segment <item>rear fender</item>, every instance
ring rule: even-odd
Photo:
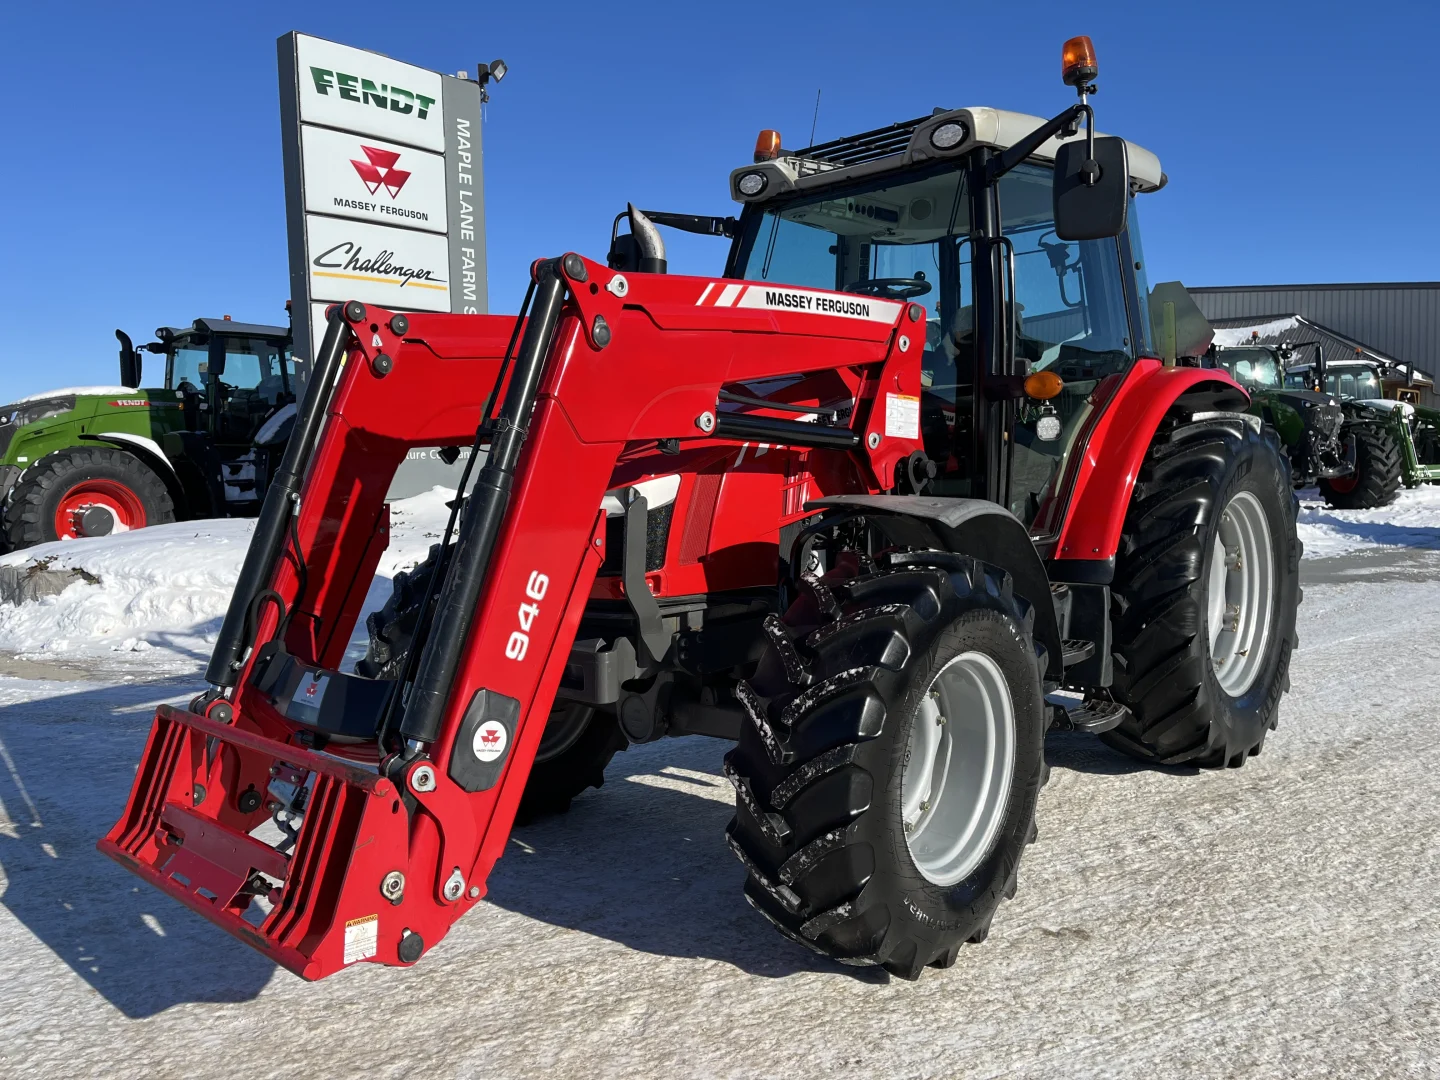
[[[1250,400],[1243,390],[1221,370],[1183,367],[1165,368],[1158,360],[1143,358],[1137,361],[1095,422],[1083,444],[1072,453],[1069,500],[1052,557],[1051,575],[1058,581],[1108,584],[1113,576],[1115,556],[1136,480],[1159,425],[1169,411],[1186,397],[1196,412],[1246,412]]]
[[[1034,637],[1047,650],[1047,679],[1059,681],[1063,675],[1062,643],[1046,570],[1022,522],[1000,505],[981,499],[857,494],[831,496],[806,503],[806,509],[845,509],[865,512],[872,523],[896,543],[927,546],[972,557],[1010,572],[1016,593],[1032,604],[1035,614]]]

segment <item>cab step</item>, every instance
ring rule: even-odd
[[[1096,648],[1095,644],[1092,640],[1072,639],[1065,639],[1062,643],[1063,664],[1067,667],[1080,663],[1090,658],[1095,654]]]
[[[1076,707],[1057,706],[1055,730],[1071,730],[1096,734],[1112,730],[1120,725],[1129,715],[1129,708],[1122,704],[1104,699],[1087,699]]]

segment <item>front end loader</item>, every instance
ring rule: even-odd
[[[1065,75],[1082,100],[1050,121],[987,109],[953,110],[792,154],[769,131],[731,187],[743,207],[723,277],[671,276],[655,225],[637,210],[608,267],[573,254],[536,262],[520,317],[395,314],[353,302],[336,306],[206,675],[211,687],[184,709],[159,708],[125,812],[99,846],[135,873],[309,980],[360,962],[413,965],[479,900],[518,814],[563,809],[624,745],[684,734],[733,740],[723,768],[737,795],[727,841],[745,869],[745,897],[788,938],[845,963],[879,965],[905,978],[954,963],[963,943],[982,941],[1034,835],[1047,729],[1087,730],[1146,762],[1236,767],[1259,750],[1276,721],[1294,639],[1299,547],[1290,474],[1277,442],[1224,371],[1163,363],[1149,349],[1134,197],[1162,183],[1153,154],[1092,131],[1093,50],[1080,38],[1066,44]],[[474,446],[446,536],[371,623],[371,652],[355,673],[339,667],[387,536],[387,483],[411,447]]]

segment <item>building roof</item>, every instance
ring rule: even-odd
[[[1257,317],[1210,320],[1216,332],[1215,344],[1222,347],[1236,347],[1248,344],[1271,345],[1289,344],[1299,346],[1318,341],[1327,363],[1337,363],[1358,358],[1377,362],[1386,367],[1398,370],[1397,375],[1406,379],[1413,385],[1428,387],[1433,385],[1433,377],[1430,373],[1303,316],[1291,313],[1262,315]],[[1308,350],[1302,350],[1300,356],[1302,363],[1311,359]]]
[[[1440,371],[1440,281],[1420,282],[1339,283],[1194,287],[1188,289],[1205,316],[1218,326],[1236,319],[1263,320],[1279,313],[1298,315],[1371,350],[1431,372]]]

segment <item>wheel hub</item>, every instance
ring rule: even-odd
[[[94,478],[77,482],[61,496],[55,511],[54,521],[55,535],[61,539],[108,535],[146,526],[145,508],[137,494],[124,484],[106,479]]]
[[[1265,658],[1271,624],[1276,577],[1269,525],[1260,502],[1252,492],[1238,492],[1225,507],[1215,533],[1209,566],[1207,618],[1211,663],[1221,687],[1231,697],[1241,697],[1255,681]]]
[[[906,842],[917,869],[931,883],[943,886],[954,884],[969,876],[990,852],[1004,819],[1014,767],[1016,739],[1013,701],[1003,673],[993,659],[980,652],[965,652],[952,659],[935,677],[913,718],[902,776],[901,809]]]

